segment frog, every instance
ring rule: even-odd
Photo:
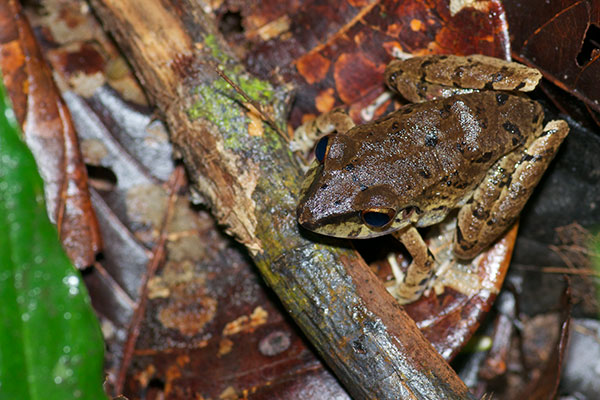
[[[391,234],[403,244],[412,258],[405,274],[396,278],[395,296],[402,305],[417,300],[429,286],[436,273],[436,261],[418,229],[442,223],[451,212],[457,212],[452,254],[459,260],[470,260],[486,249],[514,223],[569,131],[568,123],[559,119],[544,123],[545,115],[541,105],[524,94],[536,88],[542,76],[539,71],[519,63],[482,55],[425,55],[393,60],[386,68],[383,76],[389,88],[410,102],[377,120],[358,125],[345,113],[335,109],[302,126],[304,137],[307,130],[317,131],[318,138],[314,151],[315,159],[305,176],[297,209],[297,221],[303,228],[318,234],[348,239],[365,239]]]

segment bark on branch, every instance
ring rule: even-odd
[[[214,71],[213,62],[253,99],[267,107],[278,125],[284,127],[289,95],[285,88],[277,87],[249,75],[235,59],[218,33],[210,16],[204,14],[195,1],[125,0],[91,0],[92,4],[104,25],[114,36],[134,67],[151,100],[161,112],[170,129],[173,142],[179,150],[192,177],[194,188],[206,201],[219,221],[247,248],[263,276],[305,333],[354,398],[403,399],[470,399],[467,389],[454,372],[421,334],[412,321],[354,251],[313,242],[300,234],[295,218],[295,210],[301,178],[301,173],[285,142],[248,107],[244,99]]]

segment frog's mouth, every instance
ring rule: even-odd
[[[298,221],[301,226],[309,230],[319,234],[333,237],[349,239],[363,239],[381,236],[388,234],[395,229],[387,229],[380,231],[374,231],[365,225],[360,218],[358,213],[352,216],[336,217],[336,216],[315,222],[311,219],[307,220],[299,213]]]
[[[305,203],[301,203],[297,211],[298,223],[304,228],[319,234],[333,237],[349,239],[367,239],[386,235],[403,228],[410,224],[410,220],[395,220],[384,227],[380,228],[374,228],[366,225],[360,215],[360,212],[354,212],[335,214],[322,218],[318,218],[312,214],[312,210]]]

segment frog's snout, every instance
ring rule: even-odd
[[[296,212],[297,214],[297,220],[300,225],[307,229],[311,230],[315,228],[315,224],[313,223],[314,217],[310,207],[307,206],[306,203],[303,202],[298,205]]]

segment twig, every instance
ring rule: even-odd
[[[127,339],[124,346],[123,354],[114,389],[115,395],[121,394],[133,355],[135,347],[140,331],[140,326],[143,320],[146,308],[148,295],[148,282],[154,277],[159,266],[163,264],[166,254],[165,250],[167,241],[168,234],[167,229],[173,214],[178,191],[182,184],[185,175],[183,167],[178,167],[169,180],[168,185],[170,192],[167,207],[160,231],[159,239],[153,250],[152,258],[142,279],[141,286],[140,300],[135,309],[133,316],[129,325]]]

